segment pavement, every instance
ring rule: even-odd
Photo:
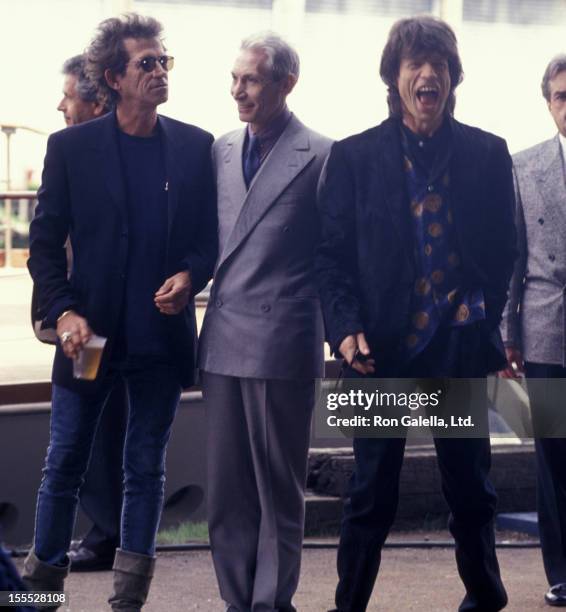
[[[51,375],[51,365],[55,347],[40,343],[34,336],[30,320],[30,308],[32,288],[32,283],[26,269],[17,269],[7,270],[0,270],[0,383],[24,382],[49,380]]]
[[[455,565],[453,548],[386,548],[383,552],[380,572],[368,610],[372,612],[407,612],[411,611],[456,612],[464,593]],[[226,610],[218,594],[210,553],[206,551],[192,552],[159,553],[155,576],[144,612],[186,612],[196,610],[200,612],[219,612]],[[532,612],[549,610],[542,597],[547,589],[539,550],[535,548],[505,549],[497,550],[503,579],[509,595],[508,612]],[[301,578],[294,602],[299,612],[323,612],[333,607],[333,595],[336,584],[335,549],[306,549],[303,554]],[[66,588],[70,603],[64,612],[104,612],[109,610],[106,600],[112,589],[112,572],[72,573],[67,581]]]

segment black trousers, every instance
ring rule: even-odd
[[[79,494],[80,507],[92,522],[92,525],[80,544],[100,555],[111,555],[116,548],[120,546],[120,526],[122,502],[123,470],[122,470],[125,434],[127,419],[127,398],[124,384],[120,383],[113,390],[104,408],[99,424],[87,473]]]
[[[442,490],[450,509],[449,528],[456,541],[456,560],[459,573],[466,589],[466,595],[459,608],[460,612],[495,612],[506,606],[507,596],[501,580],[495,551],[494,518],[496,506],[496,494],[488,478],[491,461],[489,438],[434,438],[442,484]],[[382,548],[394,520],[398,504],[400,474],[405,446],[405,438],[354,438],[355,468],[345,505],[337,561],[339,581],[336,593],[336,606],[340,612],[362,612],[366,610],[379,569]],[[428,346],[414,362],[396,372],[387,372],[389,377],[485,377],[486,371],[483,342],[477,325],[466,328],[453,328],[439,332]],[[356,373],[349,371],[350,376],[357,377]]]
[[[535,442],[537,477],[537,505],[540,539],[545,572],[550,585],[566,582],[566,438],[550,437],[538,437],[553,423],[563,430],[566,417],[566,407],[563,400],[544,381],[540,387],[534,379],[566,379],[566,368],[553,364],[526,362],[525,369],[535,435]],[[556,418],[562,420],[557,425]]]

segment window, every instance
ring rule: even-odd
[[[434,0],[306,0],[306,12],[313,12],[348,13],[362,13],[396,17],[408,16],[414,14],[421,14],[431,12],[435,3]]]
[[[566,3],[562,0],[464,0],[463,18],[468,21],[495,22],[522,25],[547,25],[566,24]]]

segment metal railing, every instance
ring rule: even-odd
[[[24,242],[25,246],[18,247],[26,249],[29,245],[27,239],[29,232],[29,224],[32,218],[37,200],[37,195],[35,191],[5,191],[0,193],[0,252],[3,256],[3,263],[0,258],[1,265],[6,268],[11,268],[14,263],[14,238],[18,237]]]

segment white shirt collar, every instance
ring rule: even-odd
[[[559,140],[561,149],[562,157],[565,161],[566,159],[566,137],[559,132]]]

